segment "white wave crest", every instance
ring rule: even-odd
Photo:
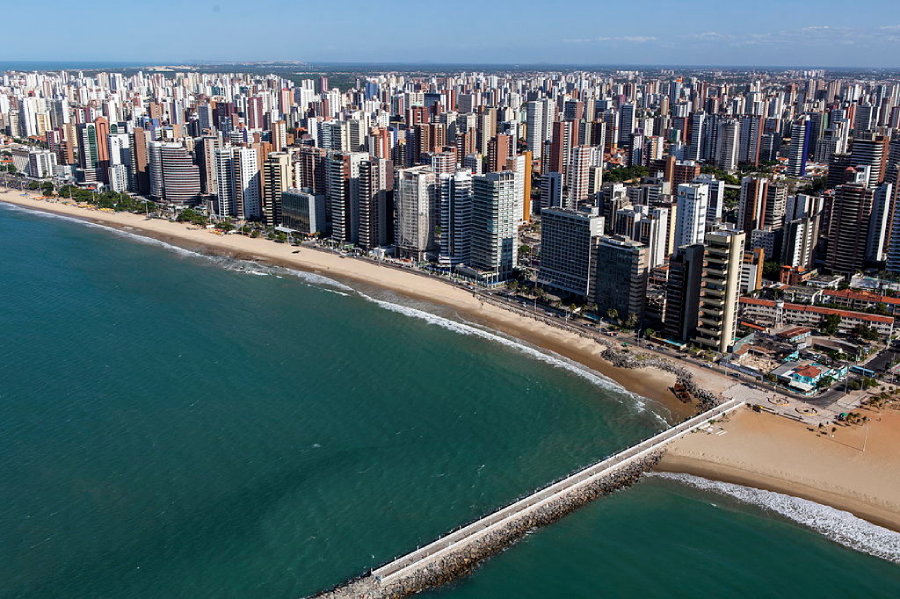
[[[281,267],[263,265],[256,262],[230,258],[193,251],[155,238],[74,217],[23,207],[17,205],[0,202],[0,204],[13,210],[46,217],[65,220],[93,228],[97,228],[142,244],[160,247],[177,254],[211,261],[220,267],[231,271],[260,276],[276,274],[287,274],[313,286],[325,286],[345,291],[354,291],[351,287],[322,275]]]
[[[651,473],[650,476],[674,480],[701,490],[709,491],[735,498],[745,503],[757,506],[778,514],[805,526],[839,544],[895,563],[900,563],[900,534],[857,517],[851,513],[793,496],[734,484],[710,480],[687,474],[665,473]]]
[[[303,281],[316,286],[326,286],[348,292],[354,292],[353,288],[345,284],[339,282],[335,280],[319,274],[282,267],[271,267],[274,271],[292,276],[300,279]]]
[[[388,310],[417,318],[460,334],[476,336],[498,343],[516,350],[540,361],[561,369],[566,370],[587,380],[599,387],[616,391],[633,399],[638,411],[644,411],[646,407],[646,399],[630,392],[613,380],[592,371],[578,363],[557,354],[549,353],[533,348],[518,341],[504,337],[496,333],[477,327],[452,320],[415,308],[401,305],[373,298],[365,294],[358,292],[361,297]],[[661,423],[665,424],[665,420],[655,412],[651,412]]]

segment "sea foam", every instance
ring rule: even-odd
[[[118,236],[147,245],[159,247],[182,256],[202,259],[213,263],[217,266],[235,272],[259,276],[282,274],[296,278],[312,286],[325,286],[345,291],[353,291],[351,287],[322,275],[297,270],[284,267],[270,266],[251,261],[208,254],[187,249],[152,237],[70,216],[4,203],[0,200],[0,204],[13,210],[56,219],[60,219],[90,227],[104,230]]]
[[[373,298],[363,293],[358,292],[361,297],[385,309],[423,320],[427,322],[463,335],[476,336],[506,346],[552,366],[568,371],[589,381],[599,387],[615,391],[631,398],[639,411],[645,411],[647,398],[629,392],[615,381],[590,370],[578,363],[557,354],[541,351],[521,342],[478,327],[442,317],[423,310]],[[661,424],[667,424],[663,417],[651,411]]]
[[[684,473],[654,473],[647,475],[676,481],[698,489],[718,493],[781,515],[810,529],[841,545],[896,563],[900,563],[900,534],[857,517],[851,513],[793,496],[724,482],[714,481]]]
[[[25,208],[0,202],[0,204],[21,211],[53,218],[57,218],[104,230],[138,242],[163,248],[183,256],[208,260],[225,269],[255,275],[283,274],[299,279],[308,285],[323,288],[328,287],[346,292],[355,292],[361,297],[385,309],[420,319],[460,334],[476,336],[504,345],[552,366],[566,370],[589,381],[599,387],[615,391],[630,398],[638,412],[646,409],[646,398],[630,392],[611,379],[590,370],[578,363],[557,354],[545,352],[487,330],[471,325],[441,317],[426,311],[373,298],[346,285],[322,275],[288,268],[264,265],[256,262],[205,254],[177,246],[161,240],[120,229],[64,215]],[[651,409],[650,414],[662,425],[667,426],[666,419]]]

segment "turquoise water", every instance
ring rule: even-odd
[[[0,207],[0,597],[301,597],[378,564],[535,487],[658,431],[661,418],[631,395],[477,334],[463,334],[375,303],[340,285],[130,240],[106,230]],[[815,597],[838,589],[880,596],[900,596],[900,566],[838,545],[794,523],[753,506],[667,480],[649,478],[624,494],[601,500],[491,560],[471,578],[436,594],[452,597],[693,596],[777,596],[773,588]]]

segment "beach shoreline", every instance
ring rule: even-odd
[[[697,403],[682,404],[669,390],[676,377],[657,368],[626,369],[616,367],[599,355],[606,348],[596,341],[485,302],[471,292],[436,277],[303,246],[297,255],[293,246],[237,235],[214,235],[207,230],[135,214],[103,212],[55,201],[41,200],[36,193],[25,198],[17,192],[0,190],[0,202],[86,221],[153,238],[186,249],[314,273],[340,281],[359,282],[453,310],[459,319],[486,327],[574,361],[609,378],[630,392],[650,399],[667,411],[672,424],[696,413]],[[893,470],[900,452],[900,411],[896,415],[896,424],[879,428],[895,431],[893,437],[882,434],[878,452],[871,451],[861,460],[859,451],[828,442],[805,425],[784,418],[741,410],[720,427],[728,433],[719,435],[692,434],[670,445],[656,470],[683,473],[797,496],[847,511],[879,525],[900,531],[900,479],[895,486],[883,482],[894,479]],[[702,388],[720,394],[735,383],[723,375],[682,361],[674,361],[688,370]],[[857,441],[858,431],[842,430],[835,438]],[[856,472],[852,486],[835,482],[846,474]],[[871,480],[859,479],[859,472],[864,472]],[[810,463],[815,463],[815,473],[810,473]]]
[[[32,193],[26,199],[16,190],[0,190],[0,201],[24,208],[61,215],[134,233],[190,250],[314,273],[341,281],[362,283],[395,292],[407,297],[452,309],[460,319],[486,327],[578,363],[612,380],[631,393],[652,400],[669,414],[669,423],[677,423],[696,413],[697,403],[686,404],[678,400],[669,389],[675,382],[675,375],[656,368],[629,369],[616,367],[599,355],[606,348],[595,341],[549,325],[532,318],[526,318],[479,299],[472,293],[441,279],[412,271],[380,264],[374,261],[341,256],[324,250],[303,246],[299,254],[293,254],[294,246],[238,235],[217,235],[205,230],[162,219],[148,219],[142,215],[124,212],[106,212],[88,209],[59,201],[40,199],[40,195]],[[720,384],[712,391],[720,391],[732,383],[723,376]],[[707,373],[697,373],[707,379]]]
[[[866,425],[840,425],[832,436],[831,427],[826,427],[824,434],[804,424],[763,412],[759,414],[745,408],[732,414],[710,432],[693,433],[670,444],[655,471],[690,474],[708,479],[776,492],[802,498],[849,512],[874,524],[900,532],[900,477],[896,476],[900,442],[900,409],[886,408],[880,411],[861,407],[859,412],[872,418]]]

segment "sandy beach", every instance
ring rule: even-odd
[[[130,231],[193,249],[203,246],[210,252],[313,272],[339,280],[357,281],[382,287],[412,298],[451,307],[465,320],[478,323],[578,362],[614,380],[628,390],[662,404],[672,415],[670,420],[679,421],[694,414],[697,406],[678,401],[668,389],[675,381],[674,375],[654,368],[635,370],[614,367],[598,355],[604,348],[593,341],[529,318],[525,318],[480,300],[470,292],[437,278],[406,270],[381,265],[373,261],[343,257],[327,251],[304,247],[296,255],[292,246],[240,235],[218,235],[206,230],[161,219],[150,219],[133,213],[92,210],[60,201],[41,200],[38,193],[25,197],[15,190],[0,190],[0,201],[86,220]],[[732,383],[724,377],[693,368],[705,388],[720,391]]]
[[[900,477],[897,472],[900,453],[900,410],[888,408],[881,410],[863,408],[856,411],[872,419],[869,423],[851,426],[839,424],[833,438],[830,426],[825,428],[827,434],[820,434],[806,425],[773,415],[742,409],[732,414],[722,426],[725,434],[698,432],[687,436],[670,445],[657,470],[688,473],[706,478],[769,490],[800,497],[848,511],[866,520],[900,532]]]

